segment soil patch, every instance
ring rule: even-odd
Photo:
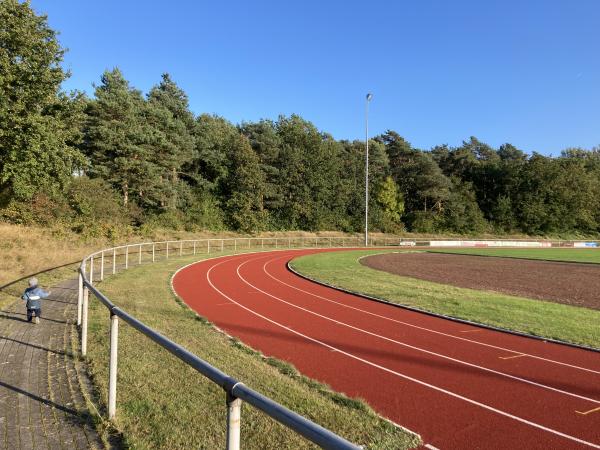
[[[584,264],[523,260],[508,258],[428,253],[395,253],[371,256],[361,259],[361,263],[371,268],[399,275],[467,288],[494,291],[528,298],[539,299],[570,305],[600,310],[600,266]]]

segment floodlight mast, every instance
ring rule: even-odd
[[[368,117],[369,103],[374,96],[369,92],[366,96],[365,123],[365,144],[366,148],[365,159],[365,247],[368,247],[368,215],[369,193],[369,154],[368,121]]]

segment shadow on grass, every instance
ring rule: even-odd
[[[78,260],[77,261],[71,262],[61,265],[39,271],[38,272],[29,274],[0,286],[0,292],[5,290],[7,288],[27,279],[38,275],[53,271],[54,270],[66,267],[77,264],[81,261]]]

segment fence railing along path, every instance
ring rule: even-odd
[[[117,385],[118,335],[119,318],[170,352],[200,373],[224,389],[227,408],[227,449],[240,449],[241,405],[244,401],[321,447],[329,449],[355,449],[359,447],[244,385],[159,333],[118,307],[94,286],[94,276],[98,275],[101,282],[108,275],[117,273],[117,269],[124,269],[177,256],[218,253],[228,251],[259,250],[320,247],[362,247],[364,243],[362,236],[349,237],[298,237],[210,239],[151,242],[131,244],[105,249],[91,254],[82,261],[79,271],[79,282],[77,324],[81,327],[81,352],[85,356],[87,352],[87,336],[89,293],[93,294],[110,312],[110,342],[108,410],[109,420],[116,416]],[[518,246],[573,247],[576,242],[598,246],[598,242],[572,241],[537,241],[529,239],[497,240],[404,239],[387,237],[370,239],[369,244],[374,247],[385,246],[476,246]]]
[[[118,333],[119,318],[180,359],[210,380],[225,390],[227,417],[226,449],[240,449],[241,406],[243,401],[256,408],[310,441],[326,449],[356,449],[361,448],[246,386],[240,381],[228,375],[146,325],[117,306],[93,284],[96,275],[101,282],[107,275],[116,274],[118,269],[124,269],[177,256],[218,253],[228,251],[241,251],[251,249],[263,250],[285,248],[328,247],[350,247],[360,245],[361,238],[313,237],[280,238],[241,238],[167,241],[131,244],[101,250],[86,257],[80,265],[79,276],[77,325],[81,327],[81,352],[84,357],[87,353],[88,309],[90,292],[109,310],[110,327],[108,414],[110,420],[115,418],[117,403]]]

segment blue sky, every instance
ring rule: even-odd
[[[438,144],[458,145],[472,135],[496,147],[507,141],[526,151],[557,155],[569,145],[587,148],[600,145],[600,2],[596,0],[412,1],[226,1],[131,1],[31,0],[34,10],[48,14],[50,26],[59,31],[62,45],[69,49],[64,62],[73,74],[63,87],[93,92],[92,83],[98,83],[102,72],[118,65],[133,85],[146,93],[165,71],[187,92],[194,113],[216,113],[236,123],[297,113],[337,139],[364,139],[364,98],[368,91],[375,95],[370,105],[369,124],[371,136],[393,128],[415,146],[426,149]]]

